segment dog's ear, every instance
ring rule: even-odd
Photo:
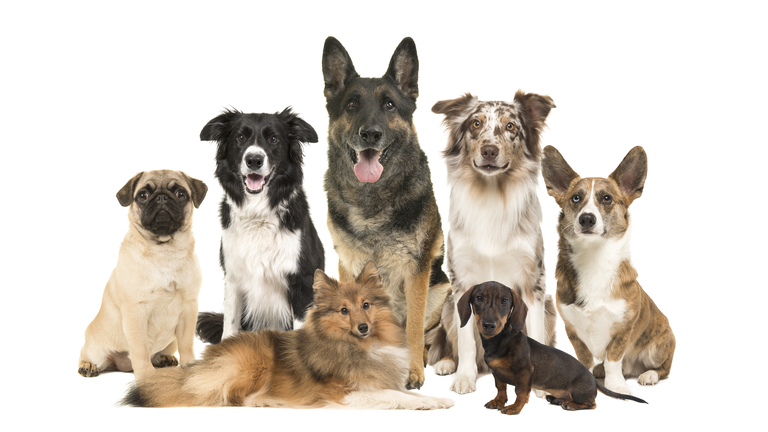
[[[523,126],[529,129],[526,139],[526,148],[529,154],[533,159],[538,160],[541,154],[540,145],[540,135],[545,125],[545,121],[551,109],[556,107],[551,97],[532,93],[528,93],[518,90],[515,95],[514,100],[523,106],[526,120]]]
[[[415,101],[418,96],[418,70],[419,66],[417,53],[415,43],[410,37],[406,37],[401,42],[396,49],[391,59],[387,71],[383,76],[392,79],[397,86],[401,89],[401,91],[409,96]]]
[[[358,283],[362,285],[366,285],[370,282],[376,285],[381,285],[381,277],[379,272],[377,266],[373,260],[369,260],[355,280]]]
[[[297,115],[291,111],[291,107],[288,107],[280,113],[276,115],[288,125],[289,157],[294,164],[301,164],[303,159],[303,152],[301,143],[314,143],[318,141],[318,135],[312,126]]]
[[[471,300],[473,296],[476,286],[472,286],[471,288],[464,293],[457,303],[457,309],[459,314],[460,320],[460,327],[464,327],[467,323],[469,319],[472,312],[471,305]]]
[[[338,282],[326,274],[320,269],[316,269],[314,274],[313,287],[317,296],[319,297],[325,294],[330,293],[338,289]]]
[[[614,172],[609,175],[609,178],[614,180],[628,199],[627,205],[631,204],[635,199],[639,198],[642,194],[647,173],[647,156],[644,150],[640,145],[632,148],[619,165]]]
[[[546,146],[543,151],[544,157],[541,162],[542,166],[542,173],[548,194],[554,197],[558,203],[562,207],[561,199],[570,186],[574,179],[579,178],[578,174],[571,168],[557,149],[551,146]]]
[[[508,288],[512,294],[513,302],[513,308],[510,312],[509,317],[509,321],[515,330],[522,331],[524,327],[528,309],[526,305],[521,297],[514,289]]]
[[[207,194],[208,188],[206,184],[200,180],[193,178],[182,172],[182,174],[185,178],[190,187],[191,191],[191,197],[195,208],[199,208],[200,205]]]
[[[200,141],[217,141],[218,143],[216,160],[226,159],[227,155],[227,146],[223,143],[227,137],[228,132],[234,117],[242,113],[236,110],[226,110],[226,111],[208,122],[200,132]]]
[[[135,187],[144,172],[140,172],[133,177],[117,192],[116,196],[121,206],[126,207],[130,205],[133,201],[133,196],[135,189]]]
[[[467,92],[465,95],[457,99],[440,101],[435,104],[432,108],[433,113],[444,114],[445,118],[442,123],[448,130],[450,135],[447,146],[443,153],[447,157],[460,155],[461,147],[464,134],[463,127],[465,121],[477,106],[479,100],[474,96]]]
[[[326,99],[331,99],[339,94],[345,88],[345,84],[348,79],[359,76],[356,72],[350,56],[340,42],[333,37],[328,37],[325,42],[323,51],[322,64],[322,70],[325,84],[324,91]]]

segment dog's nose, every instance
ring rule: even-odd
[[[364,334],[368,332],[369,328],[370,327],[366,324],[359,324],[358,327],[358,331],[362,334]]]
[[[596,218],[593,214],[589,213],[583,213],[579,218],[579,223],[581,227],[586,228],[592,228],[596,223]]]
[[[361,128],[359,132],[360,137],[368,144],[374,144],[380,140],[382,136],[382,129],[377,125],[367,127],[365,128]]]
[[[257,169],[262,167],[264,160],[264,156],[260,154],[250,154],[245,156],[245,160],[247,167],[250,168]]]
[[[168,199],[168,196],[164,194],[160,193],[155,199],[156,203],[160,204],[164,204]]]
[[[496,326],[496,323],[492,322],[484,322],[482,326],[483,326],[484,331],[489,332],[495,330]]]
[[[495,160],[497,158],[499,151],[498,147],[494,145],[486,145],[481,148],[481,153],[484,160],[491,161]]]

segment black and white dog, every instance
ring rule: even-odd
[[[302,142],[318,142],[318,136],[313,127],[286,108],[283,112],[272,114],[248,114],[230,110],[209,121],[201,131],[200,138],[205,141],[218,141],[216,157],[217,165],[215,174],[225,192],[220,207],[220,217],[223,230],[219,260],[225,274],[224,313],[200,313],[197,325],[197,335],[205,342],[215,343],[242,330],[254,331],[262,329],[288,330],[293,328],[293,318],[302,320],[314,298],[313,276],[316,269],[324,270],[324,250],[310,217],[308,202],[302,184]]]

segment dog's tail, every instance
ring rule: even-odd
[[[634,396],[614,392],[610,390],[605,387],[598,381],[596,381],[597,388],[603,393],[608,396],[619,399],[626,400],[631,400],[639,403],[643,403],[648,404],[645,400],[638,398]]]
[[[190,374],[192,367],[170,367],[156,370],[131,386],[125,396],[119,403],[119,405],[142,407],[164,407],[187,406],[195,406],[193,395],[185,392],[184,383]]]
[[[223,331],[223,313],[203,312],[199,312],[196,327],[196,336],[204,342],[213,344],[217,344],[221,342]]]

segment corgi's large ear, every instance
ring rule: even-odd
[[[609,175],[609,178],[615,181],[628,200],[627,205],[631,204],[635,199],[639,198],[642,194],[647,173],[647,156],[644,150],[640,145],[632,148],[619,165],[614,172]]]
[[[464,293],[457,303],[457,309],[459,314],[460,320],[460,327],[464,327],[467,323],[469,319],[472,312],[471,305],[471,300],[476,286],[472,286],[471,288]]]
[[[419,66],[417,53],[415,43],[412,38],[408,37],[403,39],[394,52],[387,70],[384,77],[390,77],[401,90],[405,94],[415,101],[418,96],[418,72]]]
[[[551,146],[546,146],[543,151],[544,157],[542,160],[542,173],[548,194],[554,197],[560,206],[563,207],[562,198],[569,188],[573,181],[580,176],[571,168],[557,149]]]
[[[514,289],[508,288],[511,292],[513,300],[513,308],[510,312],[509,316],[509,320],[513,328],[519,331],[522,331],[524,327],[528,309],[526,305],[521,297]]]
[[[116,196],[121,206],[126,207],[130,205],[133,201],[133,196],[135,189],[136,184],[143,174],[143,171],[133,177],[117,192]]]
[[[327,100],[331,99],[344,90],[346,81],[350,78],[359,76],[355,70],[351,58],[341,43],[335,37],[328,37],[325,42],[323,51],[322,64],[322,69],[325,85],[324,90],[324,94]]]

